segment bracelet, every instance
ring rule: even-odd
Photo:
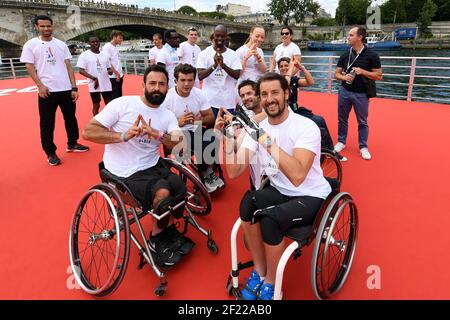
[[[214,65],[210,67],[211,71],[214,71],[215,69]]]
[[[74,92],[78,92],[78,88],[76,87],[72,87],[72,90],[70,91]]]
[[[123,142],[127,142],[128,140],[126,138],[126,132],[124,132],[121,134],[121,138]]]

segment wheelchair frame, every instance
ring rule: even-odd
[[[338,293],[347,279],[352,263],[356,248],[358,225],[358,214],[357,207],[349,193],[339,191],[342,178],[342,170],[339,160],[330,152],[322,149],[321,160],[321,165],[328,161],[336,166],[335,170],[331,170],[336,176],[339,186],[327,198],[322,205],[312,225],[291,228],[284,236],[293,240],[285,249],[278,263],[274,288],[274,300],[281,300],[282,296],[281,292],[284,270],[289,259],[292,255],[294,260],[300,257],[302,248],[314,242],[313,257],[311,261],[311,282],[315,296],[319,299],[327,299]],[[240,299],[239,278],[239,271],[253,266],[253,260],[244,263],[238,262],[237,251],[237,235],[242,222],[239,217],[232,228],[230,240],[231,244],[231,271],[227,283],[227,293]],[[337,247],[339,251],[345,252],[343,259],[332,283],[326,279],[325,270],[329,263],[326,255],[332,251],[332,247]],[[347,207],[349,208],[350,224],[348,240],[336,239],[333,232],[342,214]],[[260,190],[268,181],[267,177],[261,185]]]
[[[124,276],[128,264],[130,247],[130,239],[137,247],[140,257],[138,269],[142,269],[147,262],[160,280],[160,285],[155,288],[154,294],[161,297],[165,292],[167,287],[167,280],[162,267],[158,267],[154,259],[142,226],[140,219],[149,214],[158,221],[173,213],[177,209],[184,205],[183,219],[184,223],[183,235],[187,232],[189,224],[207,237],[207,245],[212,254],[217,254],[218,246],[212,238],[212,232],[201,227],[195,218],[189,203],[196,195],[187,191],[183,199],[179,202],[172,206],[168,206],[166,211],[161,215],[155,214],[154,209],[144,212],[138,202],[124,183],[120,181],[115,181],[114,176],[108,172],[100,170],[102,183],[96,185],[87,191],[79,203],[72,222],[69,237],[69,250],[71,266],[76,280],[83,290],[95,296],[102,297],[112,294],[119,286]],[[102,265],[97,267],[95,260],[102,244],[106,251],[105,255],[114,255],[114,261],[110,269],[106,264],[107,272],[106,280],[102,281],[97,278],[94,285],[90,279],[93,261],[99,278]],[[164,159],[169,164],[170,169],[174,168],[187,179],[191,181],[195,187],[207,196],[206,200],[210,211],[211,205],[209,196],[203,185],[193,173],[183,165],[171,159]],[[82,221],[84,210],[90,198],[94,198],[96,194],[105,200],[101,209],[105,209],[102,216],[98,214],[94,219],[89,218],[86,208],[87,221]],[[79,231],[80,223],[89,229],[92,222],[94,230],[100,223],[106,223],[108,218],[113,221],[113,226],[109,228],[103,227],[97,232],[91,232]],[[80,236],[83,232],[89,234],[86,244],[90,244],[83,250],[81,258],[78,246],[80,242]],[[83,259],[90,248],[93,256],[87,269],[83,270]],[[133,223],[137,225],[138,231],[143,241],[143,245],[129,228]],[[106,261],[102,251],[100,251],[103,265]],[[111,248],[110,240],[114,240],[115,236],[115,247]],[[94,201],[94,208],[98,210],[96,206]],[[104,215],[107,208],[108,213]],[[96,247],[98,252],[94,253]]]

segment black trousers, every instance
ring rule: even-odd
[[[57,148],[54,142],[54,133],[56,111],[59,105],[64,118],[65,126],[68,139],[67,144],[72,145],[76,144],[79,137],[79,130],[76,115],[76,104],[72,100],[71,91],[64,91],[60,92],[51,92],[46,99],[39,97],[38,100],[40,120],[40,130],[42,147],[46,154],[49,155],[55,153]]]
[[[122,75],[119,82],[115,80],[117,79],[115,78],[110,78],[110,80],[112,87],[112,99],[114,99],[122,96],[123,77]]]

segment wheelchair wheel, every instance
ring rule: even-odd
[[[197,176],[190,170],[185,166],[167,157],[166,160],[170,166],[171,171],[176,174],[182,179],[186,186],[188,199],[186,205],[190,209],[192,213],[203,216],[208,215],[211,211],[211,201],[210,196],[203,184]]]
[[[327,150],[322,150],[321,155],[320,162],[324,177],[325,177],[337,180],[339,183],[339,185],[342,185],[342,169],[340,161],[339,161],[333,153]]]
[[[314,293],[318,299],[327,299],[338,293],[345,282],[351,267],[356,247],[358,226],[358,219],[357,208],[351,197],[348,193],[338,193],[332,200],[325,211],[316,235],[311,266],[311,280]]]
[[[115,188],[107,184],[102,183],[93,187],[85,193],[78,206],[74,215],[70,232],[69,246],[70,258],[73,273],[77,281],[84,290],[90,294],[100,297],[106,296],[113,293],[120,284],[124,276],[128,263],[130,247],[130,237],[129,222],[124,204],[120,195]]]

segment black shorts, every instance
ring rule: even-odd
[[[91,99],[93,103],[100,103],[101,101],[101,96],[102,96],[104,101],[111,101],[112,99],[112,91],[107,91],[105,92],[92,92],[90,93]]]
[[[166,166],[163,159],[160,158],[156,165],[147,169],[139,171],[126,178],[122,178],[122,180],[128,187],[134,196],[140,203],[144,211],[149,210],[152,206],[154,196],[159,189],[168,189],[173,197],[177,199],[185,194],[186,188],[180,177],[170,171]]]

